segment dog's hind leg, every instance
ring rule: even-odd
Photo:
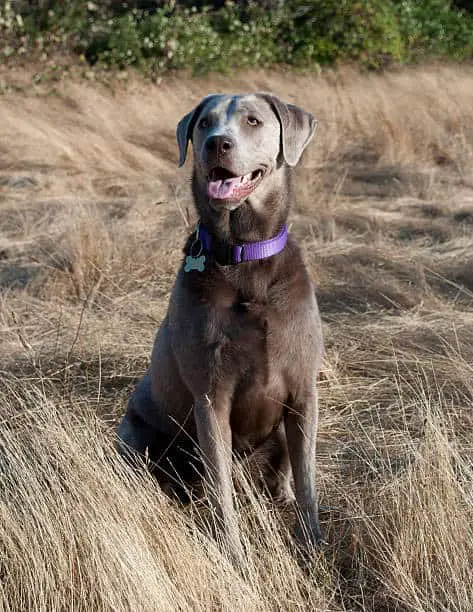
[[[284,423],[282,420],[280,425],[274,432],[269,440],[268,463],[265,476],[265,483],[268,490],[274,500],[278,503],[285,504],[296,501],[291,482],[292,480],[292,471]]]
[[[149,380],[146,375],[141,382],[137,385],[128,402],[126,412],[121,421],[118,430],[118,434],[117,449],[122,456],[131,463],[135,465],[147,459],[151,460],[156,459],[153,452],[158,434],[158,432],[143,419],[141,415],[147,411],[153,410],[154,406],[150,397]]]
[[[119,426],[118,431],[117,449],[121,456],[133,465],[143,464],[147,459],[154,460],[153,449],[155,443],[156,433],[148,424],[143,421],[131,410],[127,410]]]

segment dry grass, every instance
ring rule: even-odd
[[[473,142],[472,67],[417,67],[382,75],[359,75],[347,70],[315,77],[260,73],[232,77],[231,90],[269,89],[314,111],[320,121],[318,137],[298,171],[297,199],[290,219],[318,287],[328,349],[320,384],[321,406],[319,481],[328,549],[302,571],[287,541],[292,512],[280,513],[243,481],[239,506],[249,566],[238,575],[205,534],[206,513],[199,504],[183,509],[166,499],[149,478],[124,468],[113,453],[114,428],[131,387],[146,367],[154,332],[163,316],[193,212],[185,172],[176,171],[175,122],[204,92],[230,89],[224,77],[195,80],[170,79],[156,86],[135,82],[114,89],[78,82],[63,83],[52,90],[13,86],[0,99],[0,327],[2,352],[0,358],[0,609],[5,610],[241,610],[473,610],[473,448],[471,443],[473,383]],[[21,75],[4,74],[3,79],[20,82]]]

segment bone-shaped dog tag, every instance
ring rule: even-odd
[[[203,272],[205,268],[205,260],[206,258],[204,254],[198,257],[194,257],[190,255],[186,256],[185,263],[184,272],[188,273],[193,270],[195,270],[199,272]]]

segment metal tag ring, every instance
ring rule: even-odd
[[[203,244],[201,239],[197,238],[191,245],[189,251],[189,255],[190,253],[191,257],[196,258],[200,256],[202,254],[203,250]],[[194,247],[199,244],[199,250],[195,254],[194,250]]]

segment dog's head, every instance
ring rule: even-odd
[[[315,132],[317,122],[313,116],[296,106],[282,102],[277,96],[264,93],[231,96],[220,94],[207,96],[188,114],[182,118],[177,127],[177,139],[180,153],[179,166],[183,165],[186,159],[188,142],[192,140],[194,156],[194,177],[200,192],[205,194],[211,207],[215,209],[235,210],[245,200],[260,202],[275,184],[274,174],[285,165],[296,166],[304,150]]]

